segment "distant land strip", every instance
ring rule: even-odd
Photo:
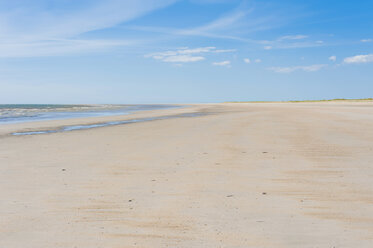
[[[310,102],[325,102],[342,101],[346,101],[350,102],[359,101],[373,101],[373,98],[352,99],[351,99],[338,98],[336,99],[331,99],[313,100],[298,100],[280,101],[228,101],[224,103],[290,103]]]

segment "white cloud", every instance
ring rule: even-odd
[[[245,57],[244,62],[248,64],[252,62],[251,61],[249,58],[246,58]]]
[[[211,51],[214,53],[224,53],[235,52],[238,50],[234,49],[219,49],[221,50],[217,50]]]
[[[360,41],[364,43],[373,42],[373,40],[371,39],[363,39]]]
[[[279,41],[288,40],[299,40],[308,38],[308,36],[304,35],[289,35],[287,36],[283,36],[278,39]]]
[[[52,5],[49,0],[40,0],[36,1],[23,1],[22,5],[18,4],[10,4],[3,15],[4,20],[6,27],[2,26],[2,31],[7,31],[1,35],[18,36],[25,38],[39,38],[42,36],[45,38],[64,38],[95,30],[111,27],[115,25],[141,16],[156,9],[164,7],[176,1],[177,0],[137,0],[139,1],[127,0],[120,1],[116,0],[103,0],[81,1],[77,3],[76,1],[66,1],[59,3],[56,0]]]
[[[318,65],[302,66],[282,67],[276,67],[268,68],[271,70],[278,73],[289,73],[297,71],[313,72],[318,71],[321,69],[326,67],[328,65],[320,64],[316,64]]]
[[[261,63],[263,61],[260,59],[255,59],[255,63]]]
[[[345,58],[344,61],[345,63],[350,64],[366,63],[373,62],[373,54],[369,54],[367,55],[359,55]]]
[[[77,39],[78,36],[87,32],[108,28],[127,21],[137,18],[157,9],[161,8],[173,3],[178,0],[140,0],[136,1],[132,0],[121,1],[115,0],[68,1],[57,1],[40,0],[36,1],[18,1],[12,1],[2,4],[0,11],[1,24],[0,27],[0,57],[44,56],[57,55],[95,50],[96,48],[100,49],[126,45],[131,41],[124,40],[99,40],[94,38],[85,40]],[[81,44],[89,44],[86,46]]]
[[[274,40],[265,40],[259,41],[256,43],[264,45],[264,49],[268,50],[273,49],[295,49],[300,48],[317,47],[325,45],[324,43],[325,42],[320,40],[316,41],[308,39],[306,39],[310,36],[302,35],[291,35],[287,36],[283,36]]]
[[[205,59],[205,57],[200,56],[182,55],[175,55],[177,56],[172,56],[166,57],[161,61],[175,63],[180,63],[195,62],[200,61]]]
[[[190,29],[183,30],[179,32],[180,34],[187,35],[205,35],[209,32],[219,30],[225,29],[230,27],[234,24],[240,20],[241,20],[247,15],[248,11],[243,11],[239,10],[217,19],[205,25],[198,27]]]
[[[330,56],[328,59],[331,61],[335,62],[337,59],[337,57],[335,56]]]
[[[150,32],[154,32],[167,34],[175,36],[197,36],[213,38],[226,39],[237,40],[247,42],[247,40],[233,35],[229,35],[230,31],[235,27],[242,27],[242,25],[240,24],[251,10],[245,10],[239,9],[209,22],[205,24],[199,26],[188,28],[177,28],[163,27],[141,26],[130,26],[129,28],[131,29]]]
[[[176,51],[177,53],[182,54],[194,54],[203,53],[212,52],[210,51],[217,49],[214,47],[202,47],[198,48],[190,49],[187,48]]]
[[[134,41],[116,40],[89,40],[66,39],[62,40],[44,41],[22,43],[0,43],[0,57],[7,58],[14,57],[57,56],[72,54],[77,53],[98,52],[112,48],[122,46],[129,46],[135,44]]]
[[[283,11],[287,16],[280,15],[280,11],[274,9],[273,13],[268,14],[268,7],[261,6],[254,4],[247,4],[246,1],[237,1],[242,2],[236,9],[216,19],[201,25],[193,27],[180,28],[174,27],[141,26],[133,25],[125,27],[127,28],[147,32],[159,33],[171,35],[174,37],[181,36],[196,36],[232,40],[250,44],[266,46],[266,49],[275,49],[279,48],[284,49],[289,49],[303,47],[308,47],[321,46],[313,41],[306,42],[301,40],[308,38],[308,36],[300,34],[283,36],[271,41],[269,40],[258,40],[250,38],[254,36],[248,34],[270,29],[285,25],[293,19],[289,14],[289,9]],[[230,0],[205,0],[208,1],[221,1],[230,2]],[[199,1],[197,0],[188,0],[191,1]]]
[[[276,49],[293,49],[304,48],[315,47],[319,47],[324,45],[324,43],[320,41],[320,42],[311,41],[291,42],[283,42],[282,42],[273,41],[268,43],[271,43],[273,48]]]
[[[200,4],[211,4],[226,3],[232,1],[230,0],[189,0],[193,3]]]
[[[236,9],[225,14],[204,24],[193,27],[179,28],[148,26],[142,26],[132,25],[126,28],[144,31],[167,34],[174,36],[197,36],[213,38],[233,40],[253,44],[263,44],[262,41],[253,39],[248,37],[247,34],[259,31],[271,29],[277,26],[285,24],[284,18],[273,13],[270,15],[264,15],[261,13],[265,8],[257,6],[249,8],[254,5],[244,3],[247,1],[238,1],[241,2]],[[221,0],[223,1],[230,2],[230,0]],[[212,0],[216,2],[220,0]]]
[[[231,65],[231,61],[223,61],[221,62],[214,62],[213,65],[216,66],[230,66]]]
[[[288,36],[283,36],[274,40],[264,40],[257,42],[260,44],[264,45],[263,49],[267,50],[276,49],[294,49],[301,48],[314,47],[323,46],[324,42],[320,40],[318,41],[314,41],[308,40],[309,36],[303,35],[286,35]]]
[[[165,62],[178,63],[195,62],[200,61],[205,59],[205,57],[200,55],[202,54],[215,53],[223,53],[237,51],[232,49],[220,50],[216,49],[216,47],[206,47],[192,48],[184,47],[177,50],[172,50],[168,51],[149,54],[145,55],[146,58],[151,58]]]

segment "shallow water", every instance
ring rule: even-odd
[[[25,122],[46,120],[65,119],[87,117],[107,116],[128,114],[135,111],[162,109],[173,108],[178,107],[173,105],[65,105],[43,104],[7,104],[5,105],[0,105],[0,124],[17,123]]]
[[[148,121],[161,120],[173,118],[190,117],[194,117],[204,115],[203,113],[186,113],[184,114],[173,115],[165,116],[153,117],[134,119],[130,120],[118,121],[106,122],[93,124],[79,125],[64,126],[60,128],[57,129],[47,130],[30,131],[26,132],[17,132],[11,134],[17,136],[26,135],[34,135],[41,134],[58,133],[63,132],[80,130],[111,126],[127,124],[133,123],[144,122]]]

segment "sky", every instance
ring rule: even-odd
[[[13,103],[121,103],[199,103],[233,101],[270,101],[345,98],[373,98],[373,0],[344,1],[336,0],[112,0],[0,0],[0,104]]]

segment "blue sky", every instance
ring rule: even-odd
[[[0,103],[173,103],[272,100],[288,100],[342,98],[360,98],[373,97],[373,0],[346,1],[334,0],[259,0],[255,1],[235,0],[16,0],[0,0]]]

